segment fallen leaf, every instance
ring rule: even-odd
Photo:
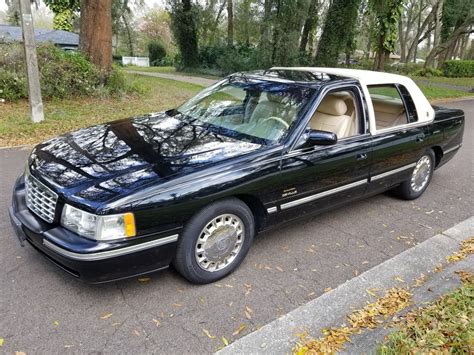
[[[15,355],[26,355],[26,353],[22,351],[15,351]]]
[[[137,280],[141,283],[146,283],[150,281],[151,279],[148,277],[143,277],[145,278],[140,278]]]
[[[205,304],[205,299],[201,297],[200,299],[200,303],[203,304]]]
[[[442,264],[438,264],[434,269],[434,273],[435,272],[437,273],[442,271]]]
[[[59,326],[59,321],[55,320],[54,322],[53,320],[53,324],[56,326]]]
[[[215,335],[211,335],[209,331],[206,329],[202,329],[205,334],[208,338],[213,339],[217,337]]]
[[[179,303],[174,303],[173,306],[177,308],[181,308],[183,305]]]
[[[281,267],[277,266],[275,267],[276,269],[277,270],[281,272],[285,272],[284,271]]]
[[[135,328],[134,333],[138,338],[140,335],[140,334]]]
[[[229,344],[228,340],[226,338],[222,336],[222,340],[225,346],[228,346]]]
[[[252,318],[251,313],[246,310],[244,312],[247,319],[251,320]]]
[[[105,320],[109,318],[114,314],[112,313],[107,313],[109,314],[104,314],[104,315],[100,317],[100,319]]]
[[[152,319],[154,323],[155,323],[157,327],[160,326],[161,322],[160,321],[156,319]]]
[[[366,292],[370,295],[374,297],[378,298],[378,296],[375,292],[379,290],[376,288],[370,288],[372,289],[367,289]]]
[[[229,284],[225,284],[225,287],[229,288],[233,288],[234,286]]]
[[[328,292],[332,290],[332,288],[330,287],[328,287],[324,289],[324,292]]]
[[[367,264],[370,262],[368,261],[364,261],[363,260],[362,265]]]
[[[269,266],[265,265],[264,268],[264,269],[268,270],[272,270],[273,269]]]
[[[405,282],[401,277],[397,276],[396,275],[395,280],[401,282]]]
[[[253,313],[253,311],[249,306],[245,306],[245,308],[249,313]]]
[[[239,328],[235,331],[233,333],[234,336],[239,335],[247,326],[245,324],[241,324]]]
[[[0,347],[3,346],[4,342],[4,339],[2,338],[0,338]]]

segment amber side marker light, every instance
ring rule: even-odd
[[[125,232],[127,237],[132,237],[136,236],[136,230],[134,214],[129,212],[124,214],[124,218]]]

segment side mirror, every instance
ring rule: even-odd
[[[331,132],[324,131],[318,130],[309,130],[306,134],[307,138],[306,143],[307,146],[328,145],[333,145],[337,143],[337,135]]]

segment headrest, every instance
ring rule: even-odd
[[[317,110],[319,112],[335,116],[341,116],[346,114],[347,110],[347,106],[345,102],[341,99],[334,96],[326,96],[320,104]]]
[[[285,95],[284,95],[277,93],[273,93],[267,92],[267,95],[268,101],[276,103],[280,103],[285,99]]]
[[[385,100],[372,99],[374,107],[374,111],[378,112],[382,112],[392,114],[399,114],[403,112],[404,108],[403,104],[402,103]]]

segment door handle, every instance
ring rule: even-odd
[[[363,154],[358,154],[357,153],[356,158],[358,161],[367,159],[367,157],[368,157],[366,153],[361,153]]]
[[[416,142],[423,142],[425,136],[424,134],[420,134],[416,136]]]

